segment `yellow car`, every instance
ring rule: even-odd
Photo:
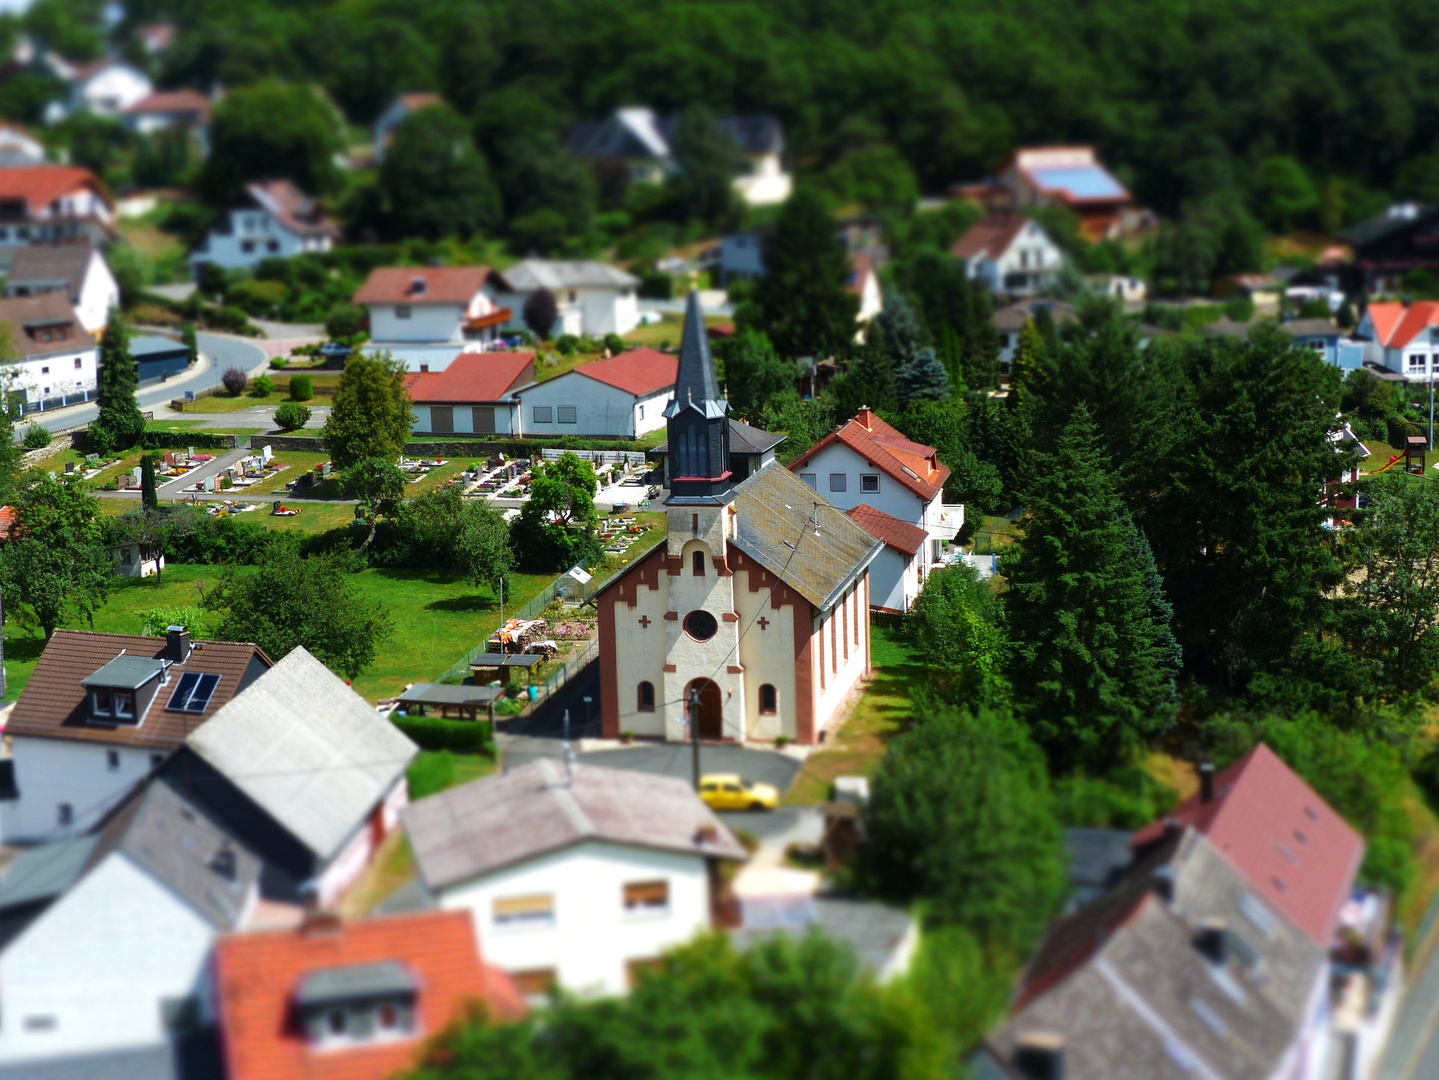
[[[740,810],[774,810],[779,804],[779,791],[771,785],[759,783],[750,783],[737,774],[707,774],[701,777],[700,796],[711,809],[731,811]]]

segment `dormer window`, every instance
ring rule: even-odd
[[[416,1000],[419,988],[417,979],[404,965],[392,961],[328,969],[311,973],[303,979],[296,993],[295,1004],[310,1045],[319,1050],[339,1049],[412,1038],[417,1034]]]
[[[165,660],[122,653],[81,682],[86,692],[90,721],[103,724],[137,724],[163,681],[167,664]]]

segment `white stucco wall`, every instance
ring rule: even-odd
[[[43,356],[39,356],[4,365],[0,372],[7,390],[23,392],[28,403],[62,395],[77,394],[97,388],[97,348],[92,345]]]
[[[161,1001],[205,994],[208,961],[215,935],[210,923],[122,853],[113,853],[56,902],[0,954],[0,1061],[99,1051],[156,1044],[165,1040]]]
[[[868,574],[860,578],[834,606],[816,619],[812,655],[816,672],[814,685],[818,690],[814,716],[815,738],[832,726],[849,693],[865,675],[869,667]]]
[[[302,236],[289,229],[267,212],[256,209],[239,209],[229,211],[230,228],[228,234],[212,228],[190,258],[191,264],[212,263],[225,269],[252,268],[266,258],[288,258],[309,251],[329,251],[332,245],[330,236],[323,234]]]
[[[781,735],[794,740],[798,735],[797,715],[799,705],[796,672],[794,611],[791,605],[772,606],[773,586],[762,585],[751,592],[751,571],[747,569],[735,573],[733,586],[735,609],[740,617],[738,625],[740,637],[739,653],[744,672],[744,696],[749,738],[769,741]],[[765,683],[775,687],[777,709],[773,716],[760,712],[760,689]],[[764,627],[759,624],[761,617],[766,621]]]
[[[111,65],[75,87],[71,106],[77,109],[87,110],[101,116],[116,116],[154,91],[151,81],[140,72],[126,65]]]
[[[85,277],[80,290],[79,302],[75,307],[82,326],[93,333],[103,329],[111,310],[120,303],[119,286],[104,258],[98,251],[93,251],[87,267]]]
[[[494,409],[495,428],[494,433],[500,435],[519,434],[516,424],[517,406],[503,403],[485,407]],[[453,433],[470,434],[475,433],[474,416],[474,406],[463,404],[452,404]],[[415,418],[412,430],[417,434],[434,434],[429,404],[417,404],[412,407],[412,414]],[[441,436],[447,433],[434,433]]]
[[[400,778],[362,824],[357,827],[347,841],[319,874],[316,883],[320,904],[326,907],[336,904],[363,873],[372,860],[379,843],[398,823],[400,810],[408,804],[408,787],[406,777],[402,774]],[[377,813],[381,827],[377,830]]]
[[[572,371],[553,379],[524,388],[519,393],[522,405],[520,424],[526,437],[577,435],[631,438],[665,427],[664,410],[672,396],[672,388],[666,388],[648,397],[638,398],[625,391]],[[576,423],[560,423],[558,409],[563,406],[576,408]],[[536,406],[551,409],[549,422],[534,419]]]
[[[487,961],[513,973],[553,969],[562,986],[577,993],[620,994],[629,988],[628,961],[658,959],[666,949],[687,941],[710,926],[708,874],[703,857],[588,841],[443,891],[438,898],[442,909],[469,909]],[[554,896],[554,918],[548,925],[500,925],[493,919],[493,901],[545,894]],[[670,904],[664,913],[632,913],[624,911],[624,885],[667,880]]]
[[[553,337],[565,333],[598,337],[613,333],[623,336],[639,325],[638,296],[634,289],[595,288],[553,290],[559,311],[559,321],[551,332]],[[510,308],[512,315],[506,327],[512,329],[527,329],[523,313],[524,305],[530,294],[502,291],[491,288],[486,291],[497,306]]]
[[[924,553],[913,557],[886,546],[879,553],[870,566],[872,601],[875,606],[896,611],[906,611],[919,593],[920,584],[918,565]]]
[[[369,304],[372,340],[376,342],[410,342],[417,343],[440,342],[459,343],[465,341],[464,320],[492,314],[497,308],[493,300],[485,291],[479,291],[466,303],[413,302],[406,304]],[[405,319],[398,316],[397,309],[406,309],[411,313]]]
[[[669,727],[682,731],[678,723],[682,713],[678,700],[671,702],[666,697],[663,667],[667,663],[664,615],[668,608],[668,576],[662,566],[658,575],[658,589],[641,586],[635,589],[635,604],[617,603],[614,608],[614,624],[611,628],[616,646],[616,677],[620,732],[629,732],[642,737],[664,737]],[[642,712],[638,706],[638,688],[641,681],[649,681],[654,688],[654,710]]]
[[[13,737],[13,755],[19,799],[0,803],[0,843],[39,842],[76,835],[89,829],[118,801],[156,767],[155,757],[163,758],[164,751],[59,739],[18,736]],[[70,804],[74,820],[70,826],[59,825],[59,805]],[[111,768],[110,754],[116,755],[117,767]]]

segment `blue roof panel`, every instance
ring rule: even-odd
[[[1126,198],[1127,193],[1123,186],[1103,168],[1095,166],[1052,168],[1033,168],[1028,170],[1037,182],[1046,189],[1066,191],[1074,199],[1095,199]]]

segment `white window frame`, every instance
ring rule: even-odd
[[[840,472],[833,472],[828,474],[828,490],[832,493],[843,493],[847,491],[847,474]]]

